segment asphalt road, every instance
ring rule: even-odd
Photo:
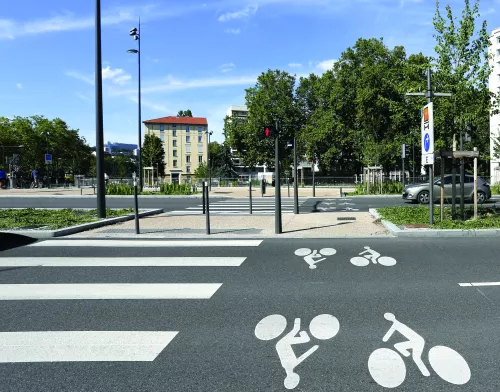
[[[326,198],[300,198],[300,212],[306,213],[319,212],[339,212],[352,211],[367,212],[371,208],[377,208],[395,206],[413,206],[418,205],[404,200],[400,196],[371,197],[361,197],[349,196],[345,198],[336,197]],[[96,208],[96,196],[59,196],[55,197],[47,196],[36,197],[19,195],[20,196],[1,196],[0,201],[1,208]],[[162,208],[166,211],[174,211],[179,212],[189,210],[202,213],[202,199],[198,197],[173,198],[165,197],[149,197],[139,197],[139,208]],[[216,197],[211,196],[211,204],[213,213],[219,210],[225,214],[235,213],[237,216],[246,211],[249,202],[248,198],[238,198]],[[122,197],[106,197],[106,204],[107,208],[133,208],[134,204],[133,196]],[[268,213],[274,211],[274,197],[253,197],[254,213],[258,215],[260,207]],[[282,197],[282,211],[293,212],[293,198]],[[498,195],[483,205],[492,206],[499,202]]]
[[[472,287],[458,284],[499,281],[498,244],[490,239],[371,239],[334,240],[264,240],[258,247],[219,241],[219,246],[198,239],[189,245],[155,240],[108,242],[80,242],[83,246],[62,246],[66,240],[41,243],[49,246],[16,247],[0,253],[0,362],[19,361],[15,363],[0,363],[0,383],[2,392],[13,391],[284,391],[285,367],[289,369],[288,387],[295,391],[384,391],[398,383],[397,391],[500,391],[500,332],[499,328],[500,286]],[[142,283],[152,287],[145,295],[155,295],[151,284],[177,283],[222,284],[210,298],[188,299],[193,293],[199,294],[207,289],[196,286],[172,299],[30,299],[4,300],[13,293],[41,298],[43,292],[30,286],[3,286],[7,284]],[[149,361],[119,360],[109,357],[100,361],[88,360],[94,355],[102,355],[101,345],[109,344],[109,350],[126,357],[136,344],[145,351],[153,337],[113,345],[104,334],[100,341],[90,348],[86,339],[60,338],[51,341],[24,337],[29,331],[177,331],[173,339],[156,347]],[[158,257],[177,257],[170,266],[71,266],[82,262],[80,256],[109,265],[118,256],[120,263],[155,263]],[[193,260],[178,257],[202,257],[201,263],[217,263],[211,257],[247,258],[238,266],[188,266]],[[353,265],[349,260],[365,250],[365,245],[381,254],[377,262],[363,267]],[[411,356],[404,357],[396,352],[394,343],[412,341],[411,349],[420,352],[424,370],[419,370]],[[323,260],[312,258],[315,269],[311,269],[305,258],[294,254],[298,248],[310,248],[326,255]],[[55,358],[80,352],[87,361],[32,362],[45,358]],[[386,343],[382,340],[393,324],[383,316],[391,312],[398,322],[397,329]],[[64,289],[52,285],[47,295],[58,296]],[[92,294],[106,298],[112,291],[95,289]],[[46,263],[57,265],[57,257],[70,257],[62,262],[64,266],[40,266]],[[6,336],[4,332],[21,332],[25,334]],[[122,286],[119,296],[128,292],[129,288]]]

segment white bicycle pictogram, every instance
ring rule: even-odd
[[[365,251],[361,252],[359,255],[352,258],[350,260],[351,263],[356,266],[363,267],[369,265],[371,260],[375,264],[380,264],[384,266],[393,266],[396,264],[396,260],[392,257],[382,256],[377,252],[373,250],[368,246],[364,246]],[[359,256],[364,255],[361,257]]]
[[[319,251],[315,250],[312,250],[308,248],[300,248],[295,251],[295,255],[303,257],[305,261],[309,264],[309,269],[316,269],[316,264],[326,259],[327,258],[322,256],[330,256],[335,255],[337,251],[332,248],[324,248]]]
[[[300,376],[294,371],[296,367],[316,351],[320,345],[314,345],[301,355],[297,357],[293,348],[294,345],[310,343],[311,339],[308,332],[301,329],[301,318],[296,318],[292,329],[278,340],[275,346],[278,356],[286,374],[284,385],[286,389],[293,389],[300,383]],[[277,338],[285,332],[288,322],[284,316],[278,314],[274,314],[265,317],[256,325],[254,334],[259,340],[268,341]],[[321,314],[313,318],[309,325],[309,331],[312,336],[319,340],[328,340],[336,336],[339,331],[340,327],[338,319],[332,315],[328,314]]]
[[[373,379],[380,385],[386,388],[395,388],[402,384],[406,377],[406,367],[405,362],[401,356],[408,357],[411,355],[413,360],[420,371],[426,377],[430,376],[430,372],[422,360],[422,355],[424,350],[425,342],[424,338],[404,324],[398,321],[392,313],[385,313],[384,317],[388,320],[394,323],[383,338],[383,342],[387,342],[394,332],[398,332],[408,340],[394,345],[395,350],[387,348],[379,348],[372,352],[368,360],[368,365],[369,371]],[[429,364],[439,377],[452,384],[459,385],[464,385],[470,380],[471,372],[467,362],[457,351],[445,346],[434,346],[429,350],[428,357]]]

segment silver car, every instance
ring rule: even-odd
[[[418,184],[410,185],[404,188],[402,198],[416,203],[427,204],[429,203],[429,183]],[[491,198],[491,192],[490,185],[482,178],[478,176],[478,203],[482,203]],[[473,200],[474,178],[472,175],[465,175],[464,191],[465,199]],[[444,175],[444,197],[448,199],[452,198],[452,175]],[[441,180],[439,176],[434,183],[434,199],[437,200],[440,198],[441,186]],[[456,174],[456,183],[455,187],[456,191],[456,197],[460,198],[460,176]]]

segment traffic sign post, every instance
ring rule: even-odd
[[[52,154],[45,154],[45,163],[48,164],[52,164]]]
[[[402,144],[402,181],[402,186],[404,191],[405,185],[405,168],[404,166],[406,154],[406,145],[404,144]]]
[[[422,165],[429,166],[429,196],[430,218],[430,224],[434,224],[434,175],[433,170],[434,166],[434,133],[433,110],[433,103],[429,102],[423,109],[422,114],[421,125]]]

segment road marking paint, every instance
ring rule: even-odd
[[[246,257],[101,257],[5,257],[0,260],[0,268],[3,267],[238,267],[245,261]]]
[[[0,332],[0,363],[27,362],[58,362],[81,361],[153,361],[174,338],[179,331],[50,331],[46,332]]]
[[[149,248],[162,247],[257,247],[261,244],[262,240],[132,240],[128,241],[118,240],[68,240],[48,240],[27,245],[30,247],[101,247],[114,247],[118,248],[129,247],[145,247]]]
[[[88,300],[111,299],[210,299],[222,285],[222,283],[144,283],[140,284],[120,283],[99,283],[97,284],[0,284],[0,300],[75,300],[79,299]]]
[[[459,283],[460,286],[465,287],[472,287],[491,286],[500,286],[500,282],[478,282],[474,283]]]

